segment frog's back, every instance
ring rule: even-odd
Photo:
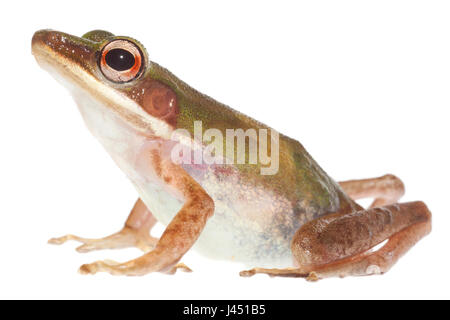
[[[337,183],[326,174],[299,142],[283,135],[279,135],[279,157],[277,173],[270,175],[261,175],[262,164],[216,165],[201,166],[197,165],[183,165],[187,172],[202,186],[215,202],[215,212],[196,244],[197,248],[211,256],[234,259],[252,264],[283,267],[291,265],[291,257],[290,242],[296,230],[306,222],[329,213],[355,210],[357,206],[342,190]],[[196,91],[164,69],[155,64],[153,68],[153,76],[171,86],[177,93],[180,112],[177,118],[177,128],[182,128],[194,135],[194,121],[202,119],[202,130],[217,129],[223,133],[225,146],[226,129],[258,130],[262,129],[271,130],[267,126]]]
[[[267,190],[271,190],[276,194],[286,198],[293,206],[298,216],[307,216],[311,218],[349,207],[354,207],[355,203],[345,195],[339,185],[325,173],[299,142],[284,135],[279,134],[279,162],[276,174],[265,175],[261,174],[261,168],[265,166],[259,162],[259,155],[257,164],[243,164],[234,166],[239,172],[240,180],[245,181],[252,186],[259,186]],[[194,122],[201,118],[202,130],[217,129],[222,133],[223,141],[222,145],[226,146],[226,129],[232,129],[245,131],[249,129],[271,131],[269,127],[195,90],[168,71],[155,63],[153,63],[151,71],[153,77],[169,85],[177,94],[179,112],[175,127],[187,130],[194,137]],[[270,155],[270,142],[267,149]]]

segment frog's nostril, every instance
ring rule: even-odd
[[[32,49],[33,53],[36,47],[40,47],[44,45],[49,45],[50,43],[50,39],[53,37],[51,36],[57,33],[57,32],[53,30],[49,29],[43,29],[35,32],[32,38]]]
[[[48,34],[52,32],[52,30],[48,29],[43,29],[35,32],[32,38],[32,44],[34,44],[38,42],[40,42],[44,39],[48,37]]]
[[[35,32],[32,38],[32,47],[33,47],[37,44],[41,42],[43,37],[44,33],[45,30],[40,30],[36,32]]]

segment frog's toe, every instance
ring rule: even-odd
[[[86,275],[91,274],[95,274],[98,270],[97,265],[96,263],[93,263],[89,264],[83,264],[78,270],[80,274]]]
[[[60,245],[70,240],[82,241],[82,238],[69,234],[64,236],[52,238],[48,240],[48,243],[51,244],[56,245]]]
[[[265,268],[253,268],[253,269],[241,271],[239,276],[246,277],[250,277],[255,275],[256,274],[266,274],[270,276],[271,277],[279,276],[280,277],[288,277],[305,278],[309,279],[310,273],[306,273],[304,270],[297,268],[289,268],[279,269],[273,268],[269,269]]]
[[[173,275],[174,274],[179,270],[185,272],[193,272],[191,268],[190,268],[186,265],[183,263],[179,263],[174,266],[168,271],[165,273]]]
[[[117,274],[121,274],[120,272],[116,271],[116,268],[121,264],[117,262],[112,260],[105,260],[103,261],[98,261],[88,264],[83,264],[79,269],[79,273],[84,275],[91,274],[95,274],[99,272],[107,272],[114,275]]]
[[[245,277],[250,277],[255,275],[256,273],[255,269],[251,269],[249,270],[244,270],[239,273],[240,276]]]
[[[91,244],[84,244],[76,248],[76,252],[77,251],[81,253],[86,253],[91,251],[96,250],[96,246],[95,246]]]
[[[84,253],[96,250],[111,249],[117,249],[131,247],[136,247],[145,252],[151,251],[155,246],[159,239],[150,236],[148,233],[144,233],[134,229],[125,227],[122,230],[104,238],[94,239],[83,238],[70,234],[61,237],[49,239],[48,243],[58,245],[62,244],[70,240],[77,241],[83,244],[75,249],[79,252]]]

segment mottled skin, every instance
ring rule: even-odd
[[[409,226],[424,222],[429,225],[429,213],[425,208],[408,220],[373,220],[373,212],[365,211],[353,200],[361,196],[374,196],[378,205],[388,205],[397,201],[403,193],[403,186],[399,179],[391,176],[338,184],[325,173],[298,141],[280,134],[279,143],[279,171],[274,175],[260,175],[262,164],[216,165],[205,166],[172,164],[168,156],[172,145],[170,134],[176,129],[184,129],[194,135],[194,121],[201,119],[204,131],[211,128],[221,130],[225,141],[226,129],[270,129],[265,125],[222,104],[200,93],[148,58],[145,48],[136,40],[126,37],[117,37],[106,31],[92,31],[80,38],[56,31],[44,30],[34,34],[32,48],[38,62],[71,90],[90,129],[104,145],[121,169],[125,171],[139,192],[140,197],[123,230],[109,237],[93,240],[70,235],[52,240],[56,244],[73,238],[84,243],[80,251],[136,245],[149,251],[144,256],[123,264],[100,262],[82,266],[81,271],[87,273],[105,271],[115,274],[137,275],[155,271],[174,272],[177,267],[188,269],[183,265],[175,265],[186,251],[198,240],[197,247],[204,251],[217,251],[209,255],[224,259],[233,259],[249,264],[285,266],[286,261],[292,261],[299,269],[254,269],[242,275],[248,275],[261,272],[277,275],[286,275],[303,276],[318,277],[316,271],[348,257],[362,254],[378,243]],[[106,44],[121,38],[135,44],[143,56],[142,72],[128,82],[116,83],[105,78],[101,71],[101,53]],[[322,233],[313,224],[322,223],[321,216],[337,223],[343,215],[354,222],[366,220],[373,223],[375,237],[356,231],[351,223]],[[153,215],[168,226],[159,242],[147,236],[155,221]],[[321,272],[326,276],[352,274],[347,262],[337,273]],[[323,241],[340,244],[323,249]],[[347,239],[342,242],[336,232]],[[345,236],[350,231],[354,238]]]

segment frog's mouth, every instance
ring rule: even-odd
[[[86,39],[77,37],[57,31],[49,30],[40,30],[35,33],[32,39],[32,52],[40,66],[47,71],[59,82],[71,91],[72,94],[78,94],[81,92],[88,94],[91,98],[96,100],[116,114],[127,123],[140,132],[146,135],[155,135],[159,137],[169,137],[172,131],[168,124],[148,114],[134,101],[113,87],[115,86],[106,82],[98,69],[97,62],[97,54],[100,48],[100,44]]]

